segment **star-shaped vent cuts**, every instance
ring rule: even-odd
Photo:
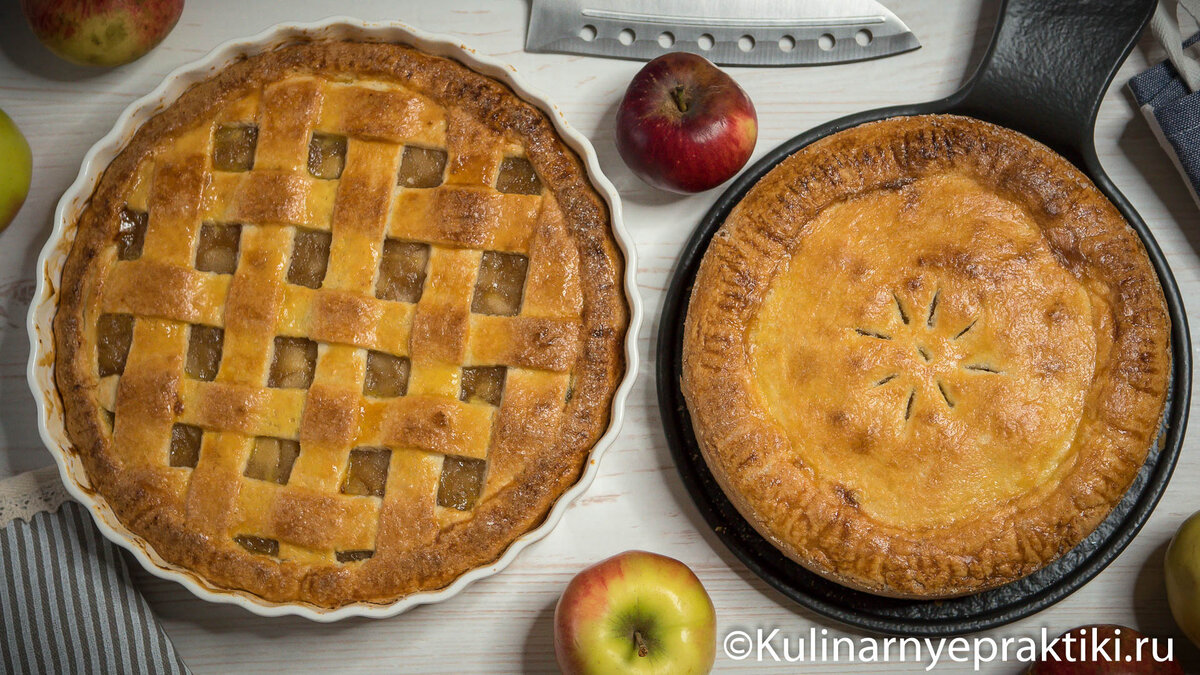
[[[961,322],[939,320],[939,303],[941,290],[935,292],[924,311],[918,314],[911,311],[897,293],[892,294],[898,322],[892,322],[891,328],[882,329],[860,326],[853,330],[864,339],[887,341],[895,346],[895,365],[893,370],[872,383],[872,387],[906,387],[909,393],[904,399],[902,415],[904,420],[911,419],[921,391],[936,392],[932,398],[949,409],[956,406],[955,392],[947,382],[947,376],[957,371],[972,375],[1000,375],[1004,372],[995,364],[982,358],[971,350],[969,340],[979,329],[979,320],[977,316]]]

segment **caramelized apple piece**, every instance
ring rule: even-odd
[[[405,396],[410,370],[410,363],[408,358],[375,351],[368,351],[364,385],[364,395],[381,398]]]
[[[235,542],[248,551],[258,554],[272,556],[278,556],[279,545],[277,540],[255,536],[247,535],[238,535],[233,538]]]
[[[300,451],[300,444],[294,440],[269,437],[256,437],[253,449],[244,471],[246,477],[277,483],[282,485],[287,483],[295,461]]]
[[[504,193],[529,194],[533,195],[541,193],[541,182],[531,164],[527,159],[518,157],[506,157],[501,164],[496,185],[497,190]]]
[[[126,314],[105,314],[100,317],[97,323],[98,366],[100,377],[123,374],[132,339],[133,323],[133,316]]]
[[[502,366],[494,366],[490,367],[462,367],[462,375],[460,399],[465,402],[476,402],[499,406],[502,397],[506,368]]]
[[[430,249],[426,244],[387,239],[384,244],[378,278],[376,285],[376,298],[414,303],[419,301],[424,285]]]
[[[237,172],[249,171],[253,167],[257,138],[258,129],[254,126],[238,125],[219,125],[215,131],[213,149],[213,168],[220,171]]]
[[[195,467],[198,461],[202,437],[202,429],[196,426],[181,424],[175,424],[172,428],[169,465],[173,467]]]
[[[269,375],[268,386],[276,388],[307,388],[311,385],[315,369],[318,350],[315,342],[304,338],[276,337],[274,341],[274,355]]]
[[[287,277],[289,282],[295,284],[315,289],[320,288],[327,271],[331,240],[331,233],[300,228],[295,231],[294,246]]]
[[[406,146],[403,153],[398,180],[398,185],[408,188],[433,188],[443,183],[447,155],[444,150],[422,148],[415,146]]]
[[[437,500],[438,505],[463,511],[473,508],[482,491],[487,464],[485,460],[452,456],[445,456],[440,476]]]
[[[218,225],[210,223],[206,223],[202,225],[196,258],[196,270],[223,274],[232,274],[236,271],[240,238],[240,225]]]
[[[120,212],[117,240],[116,238],[118,260],[134,260],[141,257],[144,243],[144,238],[148,223],[148,213],[125,208]]]
[[[308,168],[311,174],[318,178],[330,180],[339,178],[344,168],[347,145],[347,140],[345,136],[320,133],[314,133],[309,147]]]
[[[337,551],[335,555],[338,562],[341,563],[356,562],[370,559],[374,554],[374,550],[352,550],[350,551]]]
[[[222,356],[223,340],[223,329],[215,327],[196,325],[192,325],[190,329],[188,350],[185,365],[186,374],[196,379],[210,381],[214,379],[218,371]]]
[[[527,269],[528,260],[524,255],[491,251],[485,251],[482,257],[471,308],[472,312],[483,314],[510,316],[519,314]]]
[[[388,448],[358,448],[351,451],[347,473],[341,492],[350,495],[383,497],[385,492],[391,452]]]

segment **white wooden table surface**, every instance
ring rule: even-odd
[[[643,363],[620,437],[603,460],[598,479],[549,536],[526,550],[506,572],[478,583],[451,601],[385,620],[352,620],[325,626],[297,618],[263,619],[235,607],[203,603],[178,586],[138,572],[138,582],[190,666],[197,672],[357,671],[504,672],[553,670],[551,613],[559,593],[571,576],[585,565],[626,549],[643,548],[680,558],[694,568],[712,595],[718,612],[720,637],[734,629],[779,628],[793,635],[835,625],[790,603],[744,568],[707,529],[675,472],[659,422],[652,373],[655,361],[652,349],[663,292],[682,243],[720,191],[680,199],[646,187],[624,167],[613,146],[615,106],[639,63],[523,52],[529,5],[521,0],[235,2],[231,0],[190,0],[175,31],[152,53],[136,63],[111,71],[89,71],[62,63],[37,44],[12,0],[0,2],[0,106],[18,123],[32,145],[35,158],[32,192],[18,218],[0,237],[0,477],[50,464],[36,432],[34,404],[24,376],[28,347],[24,326],[36,256],[47,235],[55,202],[75,176],[85,151],[110,128],[123,107],[155,86],[170,70],[195,59],[222,41],[253,34],[276,23],[350,14],[366,19],[399,19],[428,31],[446,34],[514,65],[527,80],[561,106],[569,122],[592,138],[605,171],[623,195],[625,220],[637,243],[639,288],[647,310],[639,341]],[[915,52],[873,62],[800,69],[730,69],[756,103],[760,121],[759,155],[803,129],[858,110],[945,96],[963,81],[981,57],[995,19],[996,3],[965,0],[886,0],[925,45]],[[1200,439],[1193,433],[1167,494],[1136,541],[1098,578],[1066,600],[1034,617],[992,632],[995,637],[1033,635],[1045,625],[1052,633],[1094,621],[1126,623],[1155,634],[1173,637],[1191,672],[1200,672],[1200,654],[1182,640],[1169,615],[1160,576],[1164,547],[1181,519],[1200,508]],[[1168,258],[1191,310],[1192,326],[1200,326],[1200,214],[1121,84],[1161,56],[1147,37],[1124,65],[1100,112],[1096,138],[1103,165],[1151,227]],[[719,654],[717,670],[796,671],[795,667],[732,661]],[[868,667],[803,664],[804,672],[863,672]],[[924,672],[925,664],[890,665],[887,672]],[[1016,673],[1020,666],[992,664],[986,672]],[[938,672],[971,671],[971,665],[939,666]]]

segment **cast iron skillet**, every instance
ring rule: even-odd
[[[729,549],[750,569],[790,599],[825,616],[871,631],[912,636],[941,636],[968,633],[999,626],[1038,612],[1077,590],[1107,566],[1134,538],[1160,499],[1179,456],[1188,413],[1192,370],[1188,324],[1177,284],[1147,226],[1101,168],[1093,142],[1095,118],[1105,90],[1153,12],[1155,0],[1005,0],[989,51],[972,79],[954,95],[933,102],[880,109],[848,116],[807,131],[776,148],[738,178],[713,206],[685,247],[666,296],[658,337],[657,388],[666,435],[684,483],[706,520]],[[950,600],[926,601],[891,599],[855,591],[821,578],[788,559],[762,537],[743,519],[716,484],[699,451],[680,389],[682,338],[688,300],[699,263],[708,243],[731,210],[760,178],[785,158],[821,137],[870,121],[896,116],[955,112],[1018,130],[1054,149],[1084,171],[1140,235],[1161,282],[1172,322],[1172,375],[1162,427],[1145,464],[1123,500],[1098,529],[1065,556],[1031,576],[988,592]]]

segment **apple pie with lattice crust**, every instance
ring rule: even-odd
[[[171,564],[190,570],[213,587],[242,590],[269,601],[335,607],[357,602],[384,603],[414,592],[444,587],[465,572],[496,560],[514,539],[537,526],[560,495],[578,479],[591,448],[608,426],[615,388],[624,371],[623,347],[628,320],[621,259],[606,206],[582,166],[543,113],[503,85],[458,63],[395,44],[320,41],[290,45],[246,58],[194,86],[140,128],[106,170],[77,222],[55,317],[56,375],[68,430],[92,486],[125,525]]]
[[[869,123],[823,138],[789,157],[762,178],[733,210],[705,253],[690,299],[684,344],[683,389],[703,457],[733,504],[761,534],[794,560],[829,579],[867,592],[902,597],[950,597],[988,589],[1030,574],[1067,552],[1095,529],[1127,492],[1157,436],[1170,376],[1170,322],[1157,276],[1136,233],[1088,179],[1067,161],[1024,135],[969,118],[925,115]]]

